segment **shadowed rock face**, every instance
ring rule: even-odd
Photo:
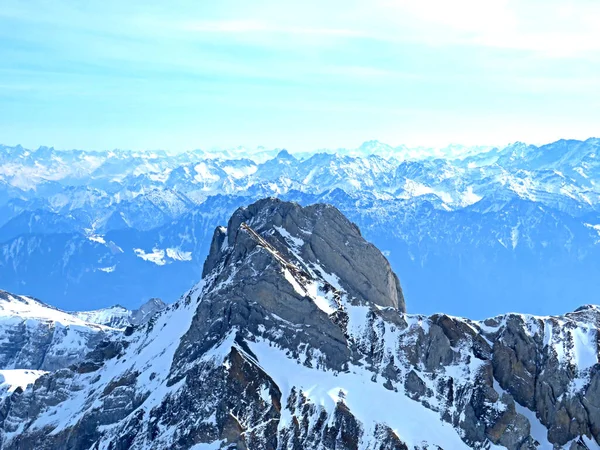
[[[598,359],[600,308],[591,305],[560,317],[543,317],[509,314],[478,322],[440,314],[429,317],[406,314],[401,289],[385,258],[361,237],[358,229],[333,208],[319,204],[308,208],[268,198],[235,212],[226,227],[216,229],[201,282],[173,304],[130,333],[100,344],[81,364],[40,377],[34,385],[7,398],[0,406],[1,447],[5,449],[189,449],[200,443],[231,449],[376,449],[489,448],[492,444],[515,450],[543,448],[584,449],[600,446],[600,365]]]
[[[220,227],[215,231],[210,253],[203,271],[203,275],[209,273],[222,256],[223,241],[227,239],[227,246],[237,245],[241,252],[248,250],[238,239],[242,223],[246,223],[259,233],[271,232],[272,237],[269,241],[283,253],[289,256],[290,243],[297,243],[295,250],[307,264],[316,263],[328,273],[337,275],[342,286],[349,295],[383,307],[392,307],[402,312],[406,311],[405,301],[398,278],[381,252],[362,237],[359,229],[334,207],[321,204],[303,207],[295,203],[281,201],[277,199],[265,199],[236,211],[229,221],[226,233]],[[283,229],[291,239],[287,241],[277,229]]]
[[[131,318],[131,324],[136,326],[141,325],[147,322],[155,314],[163,309],[167,306],[161,299],[157,298],[151,298],[139,308],[132,311]]]

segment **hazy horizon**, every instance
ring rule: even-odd
[[[443,145],[434,146],[420,145],[392,144],[375,139],[366,140],[362,141],[357,145],[346,147],[328,147],[322,146],[311,148],[297,148],[285,146],[267,146],[261,145],[253,146],[249,146],[241,144],[233,146],[220,146],[202,147],[198,146],[191,148],[180,149],[160,148],[122,148],[118,147],[112,148],[95,149],[85,148],[57,148],[56,146],[44,144],[33,146],[27,146],[20,143],[8,144],[4,142],[0,142],[0,146],[13,148],[20,147],[27,150],[34,151],[44,148],[51,148],[59,152],[82,151],[105,152],[117,151],[130,152],[140,152],[144,153],[160,151],[170,154],[177,154],[189,152],[200,151],[208,153],[229,151],[236,150],[252,152],[263,151],[271,152],[276,151],[287,151],[293,154],[298,153],[302,154],[311,153],[317,153],[323,151],[333,152],[343,150],[350,151],[357,150],[366,144],[372,143],[376,143],[388,146],[395,150],[407,149],[412,150],[416,150],[420,149],[427,150],[441,150],[450,149],[454,147],[463,147],[466,149],[480,149],[483,151],[488,151],[494,149],[502,149],[519,143],[539,147],[552,144],[559,141],[585,141],[599,138],[596,136],[589,136],[581,139],[577,138],[563,137],[555,140],[534,142],[514,141],[499,145],[481,144],[466,145],[458,142],[454,142]]]

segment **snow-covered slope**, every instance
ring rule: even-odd
[[[152,299],[137,310],[131,311],[119,306],[93,311],[68,313],[52,307],[30,297],[11,294],[0,290],[0,399],[9,396],[18,389],[23,390],[49,371],[55,371],[84,361],[85,356],[104,340],[118,336],[127,326],[139,326],[145,323],[166,306],[160,299]]]
[[[251,449],[360,449],[489,448],[534,449],[559,448],[580,450],[600,447],[600,366],[598,359],[600,308],[591,305],[557,318],[507,314],[480,322],[440,314],[429,317],[405,313],[402,290],[385,257],[362,238],[356,226],[330,206],[305,207],[267,199],[235,212],[227,226],[215,231],[201,281],[174,304],[163,310],[145,325],[101,345],[77,366],[39,377],[33,385],[13,394],[1,407],[2,448],[191,449],[244,448]]]
[[[117,332],[112,328],[84,321],[73,315],[54,308],[29,297],[14,295],[0,290],[0,369],[56,370],[78,362],[102,340]]]
[[[41,376],[47,373],[47,371],[22,369],[10,369],[6,370],[0,370],[0,401],[14,393],[18,389],[23,390],[28,386],[32,384]]]
[[[131,325],[131,321],[132,311],[129,310],[119,305],[98,310],[75,312],[70,313],[76,317],[87,322],[92,323],[109,326],[116,328],[124,328]]]
[[[144,324],[149,320],[157,313],[166,307],[166,304],[157,298],[153,298],[135,310],[129,310],[119,305],[98,310],[86,311],[80,311],[69,313],[74,316],[89,323],[103,325],[118,329],[123,329],[129,326],[136,326]]]

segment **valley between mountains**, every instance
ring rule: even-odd
[[[214,230],[198,283],[168,306],[155,298],[137,310],[116,307],[86,312],[65,312],[26,296],[0,291],[0,447],[7,450],[237,449],[329,449],[393,450],[417,449],[600,449],[600,307],[588,304],[556,317],[508,313],[478,321],[444,314],[411,314],[420,298],[406,295],[385,254],[364,238],[359,228],[335,207],[319,203],[306,206],[268,197],[235,210],[226,223]]]

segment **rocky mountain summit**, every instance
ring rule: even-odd
[[[156,314],[146,323],[106,337],[81,361],[38,377],[31,386],[15,390],[0,403],[0,446],[4,449],[369,449],[571,449],[576,450],[600,448],[600,307],[588,305],[558,318],[508,314],[478,322],[441,314],[430,316],[407,314],[402,289],[386,258],[362,237],[358,228],[332,206],[316,205],[306,207],[269,198],[237,210],[226,225],[215,230],[200,282],[177,301]]]

